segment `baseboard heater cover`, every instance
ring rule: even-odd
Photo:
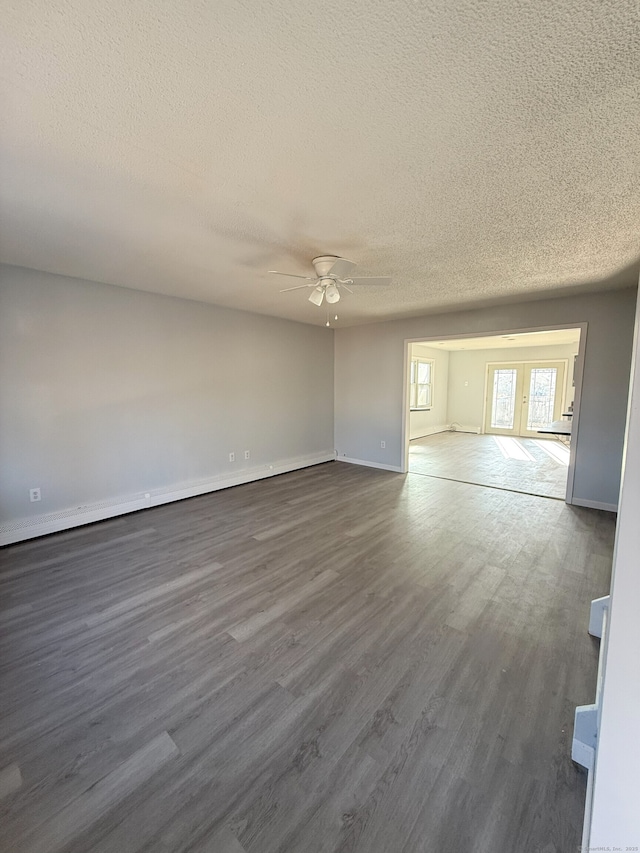
[[[74,507],[32,517],[19,519],[0,525],[0,547],[133,512],[251,482],[326,462],[335,460],[335,451],[327,451],[322,453],[280,461],[275,463],[253,467],[234,474],[221,474],[199,482],[180,485],[168,490],[160,489],[136,495]]]

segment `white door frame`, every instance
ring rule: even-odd
[[[575,472],[575,457],[579,428],[580,406],[581,400],[588,325],[585,321],[537,327],[486,330],[463,333],[406,338],[404,342],[403,370],[402,419],[403,450],[401,472],[408,473],[409,463],[410,430],[409,411],[409,390],[408,386],[410,363],[411,343],[422,343],[426,345],[433,342],[448,340],[460,340],[470,338],[492,337],[504,335],[530,333],[570,329],[580,329],[579,347],[574,370],[574,385],[575,389],[569,464],[568,469],[565,502],[569,504],[573,503]]]

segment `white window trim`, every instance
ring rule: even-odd
[[[430,411],[433,406],[435,360],[433,359],[420,356],[412,356],[410,362],[409,371],[410,369],[410,381],[412,373],[417,379],[417,363],[430,364],[430,382],[421,384],[426,384],[429,390],[429,399],[427,405],[423,406],[413,405],[417,403],[418,387],[418,383],[409,382],[409,391],[410,411]]]

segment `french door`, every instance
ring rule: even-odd
[[[565,362],[525,362],[525,363],[488,364],[487,400],[485,424],[485,433],[540,437],[537,431],[560,419],[563,401],[565,368]]]

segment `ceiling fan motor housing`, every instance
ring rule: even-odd
[[[320,256],[313,259],[312,263],[318,277],[322,278],[326,276],[338,258],[338,256]]]

